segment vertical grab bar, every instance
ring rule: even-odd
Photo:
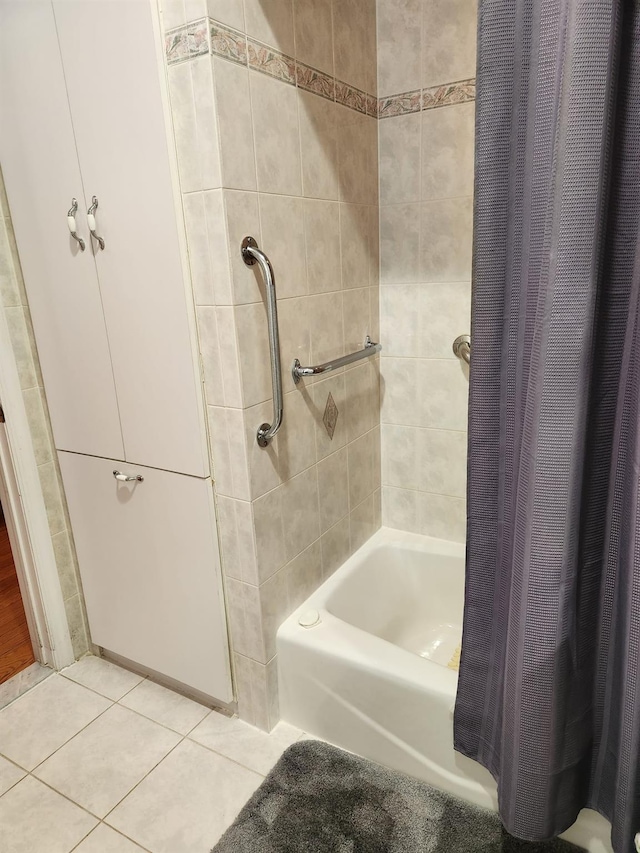
[[[267,302],[267,310],[274,414],[272,423],[262,423],[257,432],[257,442],[260,447],[267,447],[280,428],[283,418],[283,399],[279,336],[275,280],[272,266],[266,254],[258,248],[256,241],[250,236],[246,236],[242,242],[241,248],[242,257],[246,265],[253,266],[256,262],[260,266],[265,282]]]

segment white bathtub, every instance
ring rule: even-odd
[[[496,785],[487,770],[453,750],[452,717],[458,672],[448,667],[461,640],[464,574],[464,547],[459,544],[408,533],[382,528],[279,627],[277,643],[282,719],[314,735],[385,766],[399,770],[477,805],[496,809]],[[610,853],[609,824],[594,812],[584,809],[577,823],[563,836],[594,853]],[[311,623],[318,620],[312,627],[303,627],[300,622]]]

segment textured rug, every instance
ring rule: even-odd
[[[560,840],[539,843],[524,842],[508,836],[495,813],[475,807],[413,779],[396,773],[318,741],[302,741],[288,749],[215,848],[213,853],[575,853],[581,849]]]

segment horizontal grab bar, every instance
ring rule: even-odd
[[[459,358],[468,364],[470,364],[471,352],[471,343],[470,336],[464,333],[455,339],[452,346],[454,354]]]
[[[364,348],[358,351],[338,358],[332,361],[316,366],[301,366],[300,362],[297,358],[292,365],[292,375],[295,383],[297,384],[301,378],[307,376],[320,375],[326,373],[368,357],[380,352],[382,348],[381,344],[372,342],[370,337],[366,336],[364,344]]]

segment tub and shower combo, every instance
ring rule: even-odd
[[[404,772],[472,803],[493,809],[497,808],[496,785],[487,770],[453,750],[453,714],[462,631],[464,579],[464,545],[415,534],[382,528],[280,626],[277,640],[282,718],[311,734],[382,765]],[[564,837],[593,853],[610,852],[609,824],[594,812],[585,810]]]

